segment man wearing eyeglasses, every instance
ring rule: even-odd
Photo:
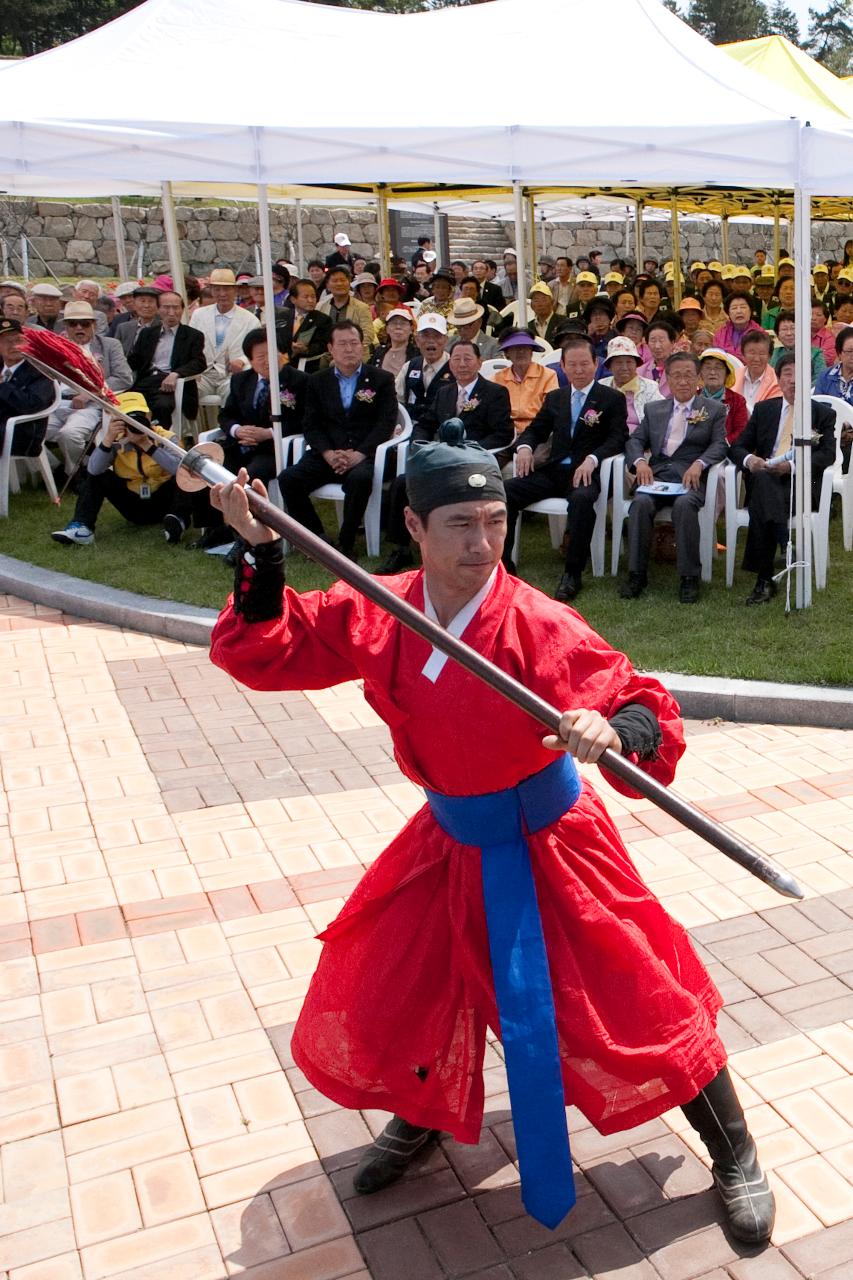
[[[79,346],[101,366],[106,385],[116,392],[128,390],[133,382],[133,375],[118,339],[95,333],[96,316],[91,304],[85,301],[69,301],[64,310],[64,336]],[[58,444],[67,476],[71,475],[82,457],[101,420],[101,408],[82,396],[65,389],[61,405],[50,416],[47,433],[47,442]]]

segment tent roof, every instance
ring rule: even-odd
[[[719,46],[731,57],[742,65],[750,68],[774,83],[778,87],[797,95],[821,109],[847,119],[853,114],[853,87],[829,71],[809,55],[782,36],[775,35]]]
[[[85,37],[12,66],[0,78],[0,182],[7,191],[33,192],[33,183],[89,183],[103,190],[139,190],[161,180],[234,182],[365,183],[439,182],[506,185],[515,178],[527,183],[717,184],[792,186],[798,170],[800,120],[814,115],[813,107],[734,63],[655,0],[576,0],[570,12],[563,0],[508,0],[399,16],[284,0],[151,0]],[[401,66],[401,49],[502,49],[510,66],[537,68],[549,37],[586,27],[612,32],[636,64],[653,66],[666,93],[646,93],[626,83],[621,93],[600,94],[600,71],[593,58],[573,62],[571,94],[559,76],[540,76],[528,93],[522,83],[499,96],[477,93],[462,105],[439,73],[383,93],[348,82],[353,51],[369,48],[373,65]],[[320,58],[327,67],[340,69],[341,93],[317,94],[316,75]],[[103,85],[107,71],[113,83],[151,86],[151,93],[106,94]],[[234,72],[239,53],[250,59],[251,85],[245,88]],[[183,74],[189,57],[200,75]]]

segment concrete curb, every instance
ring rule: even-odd
[[[156,635],[184,643],[208,646],[216,611],[140,595],[76,578],[0,555],[0,591],[89,620]],[[853,690],[656,672],[655,676],[677,697],[685,717],[826,728],[853,729]]]
[[[32,565],[11,557],[0,555],[0,591],[86,619],[151,634],[178,641],[205,646],[209,644],[211,630],[217,616],[216,611],[155,598],[110,587]]]

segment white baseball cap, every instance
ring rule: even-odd
[[[442,315],[435,313],[426,313],[418,317],[417,326],[417,332],[421,332],[425,330],[433,330],[446,335],[448,330],[447,321]]]
[[[345,233],[341,232],[334,235],[334,242],[338,247],[351,246],[351,240]]]

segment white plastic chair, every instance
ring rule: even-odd
[[[706,582],[711,581],[716,542],[716,499],[718,483],[725,463],[721,462],[711,467],[708,472],[704,504],[699,511],[701,580]],[[615,477],[612,508],[612,538],[611,575],[617,576],[621,551],[623,530],[633,499],[625,496],[624,471],[619,484]],[[656,513],[655,524],[671,523],[672,515],[670,505]]]
[[[190,382],[197,382],[202,375],[198,374],[183,378],[178,378],[175,387],[175,405],[172,428],[179,441],[186,435],[190,435],[198,441],[199,437],[198,425],[199,418],[185,420],[183,412],[183,401],[186,384]],[[201,413],[201,408],[199,404],[199,417]]]
[[[812,399],[830,405],[836,412],[836,461],[833,468],[833,492],[841,495],[843,544],[845,550],[850,551],[853,547],[853,459],[848,465],[846,473],[843,468],[843,458],[840,447],[841,428],[853,426],[853,406],[841,398],[827,395],[815,395]]]
[[[10,488],[17,493],[20,487],[16,469],[13,463],[16,459],[32,462],[41,474],[48,494],[55,503],[59,499],[48,454],[43,442],[38,455],[30,457],[26,455],[12,455],[12,447],[16,425],[46,419],[61,403],[62,388],[56,382],[54,398],[49,406],[34,413],[10,417],[6,422],[2,452],[0,456],[0,518],[7,518],[9,513],[9,500]]]
[[[599,466],[601,492],[594,505],[595,521],[591,543],[590,554],[593,577],[600,577],[604,575],[607,510],[612,483],[622,489],[624,472],[624,454],[605,459]],[[556,549],[560,547],[567,523],[567,498],[547,498],[526,507],[517,520],[511,558],[518,564],[519,556],[522,516],[531,513],[548,515],[552,548]]]
[[[816,587],[821,590],[826,588],[829,553],[829,519],[835,472],[841,461],[840,433],[836,431],[836,466],[828,466],[823,473],[817,510],[811,512],[811,545]],[[733,463],[726,463],[725,471],[726,568],[726,585],[730,588],[733,584],[737,536],[739,530],[749,526],[749,511],[744,504],[745,490],[742,475]]]
[[[412,424],[409,414],[403,406],[397,405],[397,425],[398,433],[377,447],[374,460],[374,475],[370,498],[364,515],[364,524],[368,556],[380,555],[381,535],[381,511],[386,457],[390,449],[397,449],[397,474],[400,474],[400,453],[398,446],[406,447],[412,432]],[[329,500],[334,502],[339,526],[343,516],[344,494],[342,484],[330,483],[313,490],[311,497],[315,500]],[[292,463],[298,462],[303,455],[305,448],[304,437],[290,437],[293,441]]]
[[[510,361],[506,358],[496,357],[491,359],[483,361],[480,368],[480,375],[490,381],[495,381],[495,376],[499,371],[510,367]]]

